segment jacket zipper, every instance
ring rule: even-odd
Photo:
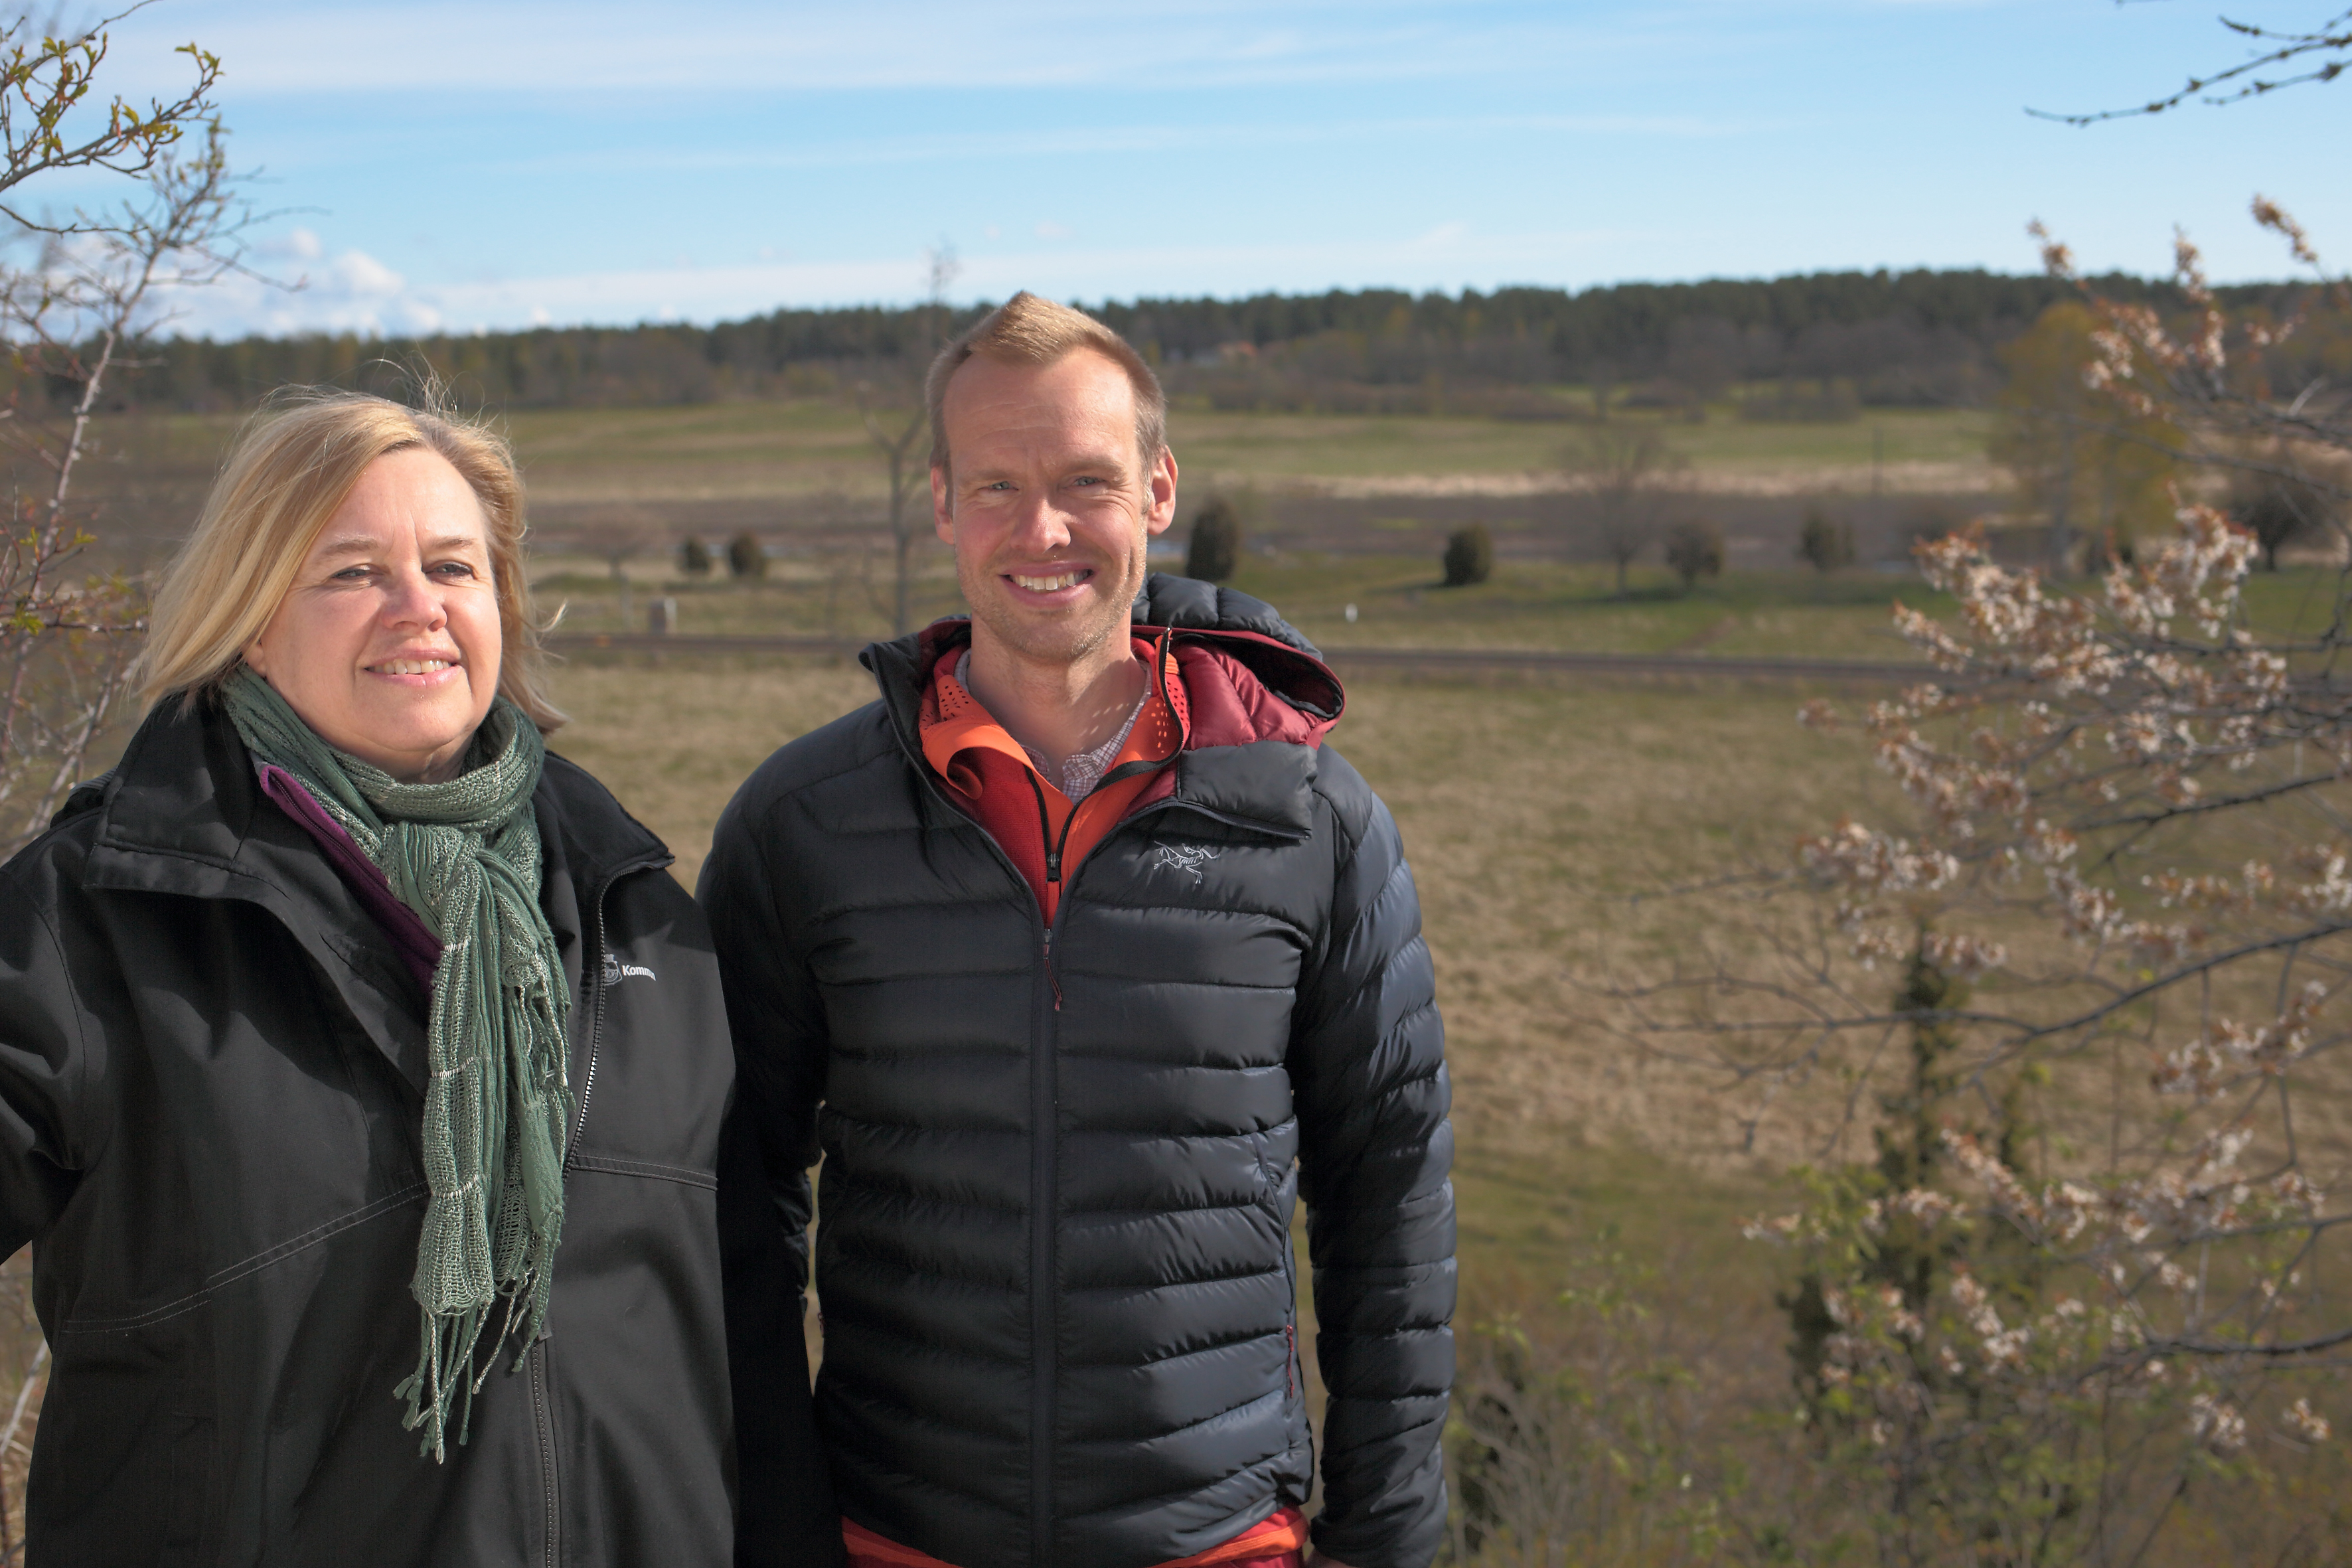
[[[591,1007],[586,1059],[572,1134],[565,1152],[565,1165],[567,1170],[583,1131],[601,1046],[601,1026],[606,990],[604,970],[606,958],[604,900],[614,879],[609,879],[597,889],[590,924],[593,935],[583,953],[583,972],[591,975]]]
[[[541,1447],[541,1475],[544,1501],[545,1568],[559,1568],[561,1554],[561,1527],[560,1497],[548,1379],[545,1340],[530,1349],[530,1371],[535,1430]]]
[[[573,1124],[564,1153],[563,1169],[569,1173],[584,1127],[601,1047],[601,1027],[608,988],[604,977],[606,924],[604,908],[609,890],[619,879],[658,863],[649,860],[621,867],[599,883],[590,902],[590,920],[582,956],[583,976],[588,979],[591,999],[586,1061]],[[547,1331],[543,1326],[541,1342],[530,1349],[535,1436],[539,1443],[545,1515],[545,1568],[559,1568],[561,1554],[560,1475],[552,1425],[551,1377],[546,1346]]]
[[[938,805],[975,827],[1017,888],[1031,899],[1032,913],[1044,930],[1037,982],[1033,987],[1031,1203],[1029,1288],[1032,1306],[1033,1396],[1031,1409],[1031,1562],[1038,1568],[1050,1568],[1053,1364],[1056,1320],[1047,1308],[1052,1299],[1054,1184],[1055,1179],[1052,1012],[1058,1011],[1058,985],[1052,971],[1053,925],[1047,921],[1025,876],[992,833],[954,805],[921,762],[919,752],[913,753],[917,776]],[[1055,999],[1055,1008],[1045,1005],[1048,995]]]
[[[1039,974],[1043,990],[1033,988],[1031,1220],[1030,1227],[1033,1387],[1031,1419],[1032,1504],[1030,1560],[1035,1568],[1052,1568],[1054,1423],[1056,1381],[1058,1317],[1055,1281],[1058,1167],[1058,1101],[1055,1072],[1061,997],[1052,951],[1066,903],[1058,899],[1051,922],[1032,892],[1032,908],[1044,928]],[[919,750],[912,752],[919,778],[934,799],[975,827],[1018,887],[1030,893],[1028,879],[992,834],[953,804],[921,762]],[[1062,851],[1076,812],[1075,805],[1058,841],[1051,831],[1041,788],[1033,773],[1050,882],[1063,882]],[[1096,787],[1171,763],[1179,753],[1157,760],[1139,759],[1109,771]],[[1116,824],[1085,858],[1089,859],[1124,826],[1172,803],[1163,801]],[[1165,700],[1165,659],[1171,636],[1164,635],[1153,665]]]
[[[1056,1077],[1060,998],[1051,954],[1055,925],[1046,926],[1041,973],[1053,1002],[1049,1012],[1043,995],[1033,996],[1032,1110],[1031,1227],[1032,1377],[1032,1564],[1046,1568],[1052,1563],[1054,1534],[1054,1417],[1057,1391],[1058,1300],[1055,1291],[1058,1170],[1058,1100]]]
[[[661,862],[649,859],[620,867],[597,887],[592,902],[590,924],[593,934],[583,953],[583,975],[589,976],[593,999],[590,1019],[587,1057],[572,1134],[565,1152],[565,1169],[571,1169],[571,1158],[583,1134],[595,1078],[601,1046],[601,1027],[607,988],[604,976],[605,952],[605,901],[611,889],[622,877],[654,868]]]

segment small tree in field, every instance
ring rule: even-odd
[[[1491,574],[1494,552],[1490,533],[1483,522],[1472,522],[1450,533],[1443,557],[1444,582],[1446,586],[1466,586],[1485,583]]]
[[[1721,529],[1709,520],[1696,519],[1677,523],[1669,532],[1664,550],[1666,563],[1680,579],[1685,594],[1692,592],[1700,578],[1720,576],[1724,566],[1725,545]]]
[[[678,552],[679,568],[684,574],[690,576],[704,577],[709,576],[714,568],[713,557],[709,548],[700,538],[689,535],[681,542]]]
[[[1855,555],[1852,525],[1834,521],[1818,507],[1806,509],[1795,553],[1824,576],[1850,565]]]
[[[745,531],[737,534],[729,542],[726,553],[730,575],[739,581],[754,582],[765,577],[767,567],[767,556],[763,546],[757,534]]]
[[[2263,570],[2277,572],[2280,548],[2297,540],[2336,533],[2340,528],[2340,505],[2323,485],[2283,464],[2281,472],[2242,475],[2232,486],[2228,510],[2232,519],[2253,537],[2260,549]]]
[[[1194,517],[1188,543],[1185,575],[1203,581],[1225,582],[1238,570],[1243,543],[1243,529],[1237,509],[1229,499],[1218,494],[1211,498]]]
[[[1655,431],[1612,425],[1590,432],[1581,444],[1562,454],[1570,478],[1591,497],[1598,539],[1604,555],[1614,564],[1617,596],[1626,596],[1628,569],[1657,531],[1662,509],[1684,463]]]
[[[2142,542],[2085,594],[1994,563],[1973,528],[1915,546],[1925,579],[1957,605],[1948,621],[1898,606],[1896,626],[1938,674],[1850,718],[1818,701],[1801,719],[1830,731],[1855,721],[1898,801],[1865,805],[1799,841],[1792,867],[1710,883],[1718,931],[1727,906],[1753,914],[1730,952],[1621,992],[1636,1032],[1662,1050],[1780,1090],[1826,1079],[1876,1141],[1880,1158],[1811,1169],[1804,1205],[1749,1229],[1792,1250],[1798,1371],[1811,1431],[1886,1562],[2145,1562],[2187,1499],[2266,1497],[2238,1526],[2264,1561],[2345,1556],[2342,1363],[2352,1331],[2341,1298],[2352,1134],[2337,1116],[2352,1022],[2352,697],[2332,671],[2352,649],[2352,576],[2301,626],[2259,627],[2242,595],[2261,544],[2221,510],[2175,496],[2175,537]],[[2352,403],[2325,384],[2274,401],[2253,371],[2305,318],[2227,320],[2183,243],[2178,280],[2192,309],[2182,322],[2084,290],[2093,385],[2125,418],[2173,433],[2169,456],[2252,477],[2322,472],[2352,450]],[[2263,203],[2256,214],[2310,258],[2292,222]]]
[[[922,353],[909,373],[882,382],[860,381],[855,390],[863,426],[885,466],[887,483],[887,525],[893,551],[893,582],[887,610],[894,636],[904,636],[911,627],[915,548],[925,520],[915,503],[929,475],[928,463],[916,461],[929,424],[921,382],[929,352],[941,344],[948,318],[944,296],[962,268],[952,247],[944,242],[926,251],[927,299],[924,319],[928,328]]]

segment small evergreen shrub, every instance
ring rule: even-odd
[[[1236,508],[1223,496],[1213,496],[1194,517],[1187,553],[1186,576],[1213,583],[1228,581],[1237,570],[1242,546],[1242,525]]]
[[[1484,583],[1491,574],[1494,552],[1490,533],[1483,522],[1473,522],[1450,533],[1443,557],[1444,581],[1446,586],[1465,586]]]
[[[681,543],[678,553],[679,565],[682,572],[690,576],[708,576],[712,573],[714,563],[710,551],[699,538],[688,536]]]
[[[767,566],[767,558],[761,542],[755,534],[747,531],[735,535],[727,545],[727,555],[730,574],[739,580],[757,580],[764,577]]]
[[[1826,574],[1852,563],[1855,553],[1851,525],[1832,521],[1822,510],[1813,507],[1805,513],[1796,551],[1798,556],[1813,565],[1819,573]]]
[[[1700,519],[1677,523],[1670,532],[1664,549],[1666,563],[1681,578],[1685,593],[1691,592],[1699,578],[1718,576],[1723,570],[1725,545],[1721,529],[1710,521]]]

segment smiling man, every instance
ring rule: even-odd
[[[1307,643],[1258,601],[1145,570],[1146,547],[1173,519],[1178,475],[1156,376],[1127,343],[1086,315],[1022,293],[944,351],[929,376],[936,530],[952,549],[971,615],[866,650],[881,700],[778,751],[730,804],[702,876],[739,1051],[739,1099],[721,1179],[740,1468],[740,1561],[779,1564],[763,1500],[791,1498],[787,1380],[803,1377],[809,1163],[824,1157],[815,1266],[826,1345],[816,1395],[852,1563],[912,1568],[1142,1568],[1182,1564],[1423,1568],[1445,1517],[1438,1447],[1452,1373],[1453,1224],[1442,1035],[1413,888],[1389,812],[1323,739],[1341,712],[1341,689]],[[1325,1407],[1321,1509],[1305,1523],[1314,1467],[1291,1219],[1304,1196]]]

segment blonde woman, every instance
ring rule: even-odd
[[[724,1564],[732,1555],[731,1437],[716,1203],[732,1055],[707,930],[658,841],[541,739],[562,721],[545,695],[521,563],[521,486],[499,439],[447,414],[344,393],[282,396],[236,442],[192,537],[160,584],[144,670],[149,713],[113,772],[76,793],[46,835],[0,870],[0,1253],[35,1245],[35,1296],[55,1357],[28,1482],[29,1559],[51,1563]],[[814,1563],[838,1542],[812,1448],[807,1496],[761,1499],[764,1531],[808,1519]],[[788,1444],[808,1432],[805,1408],[757,1413]]]

